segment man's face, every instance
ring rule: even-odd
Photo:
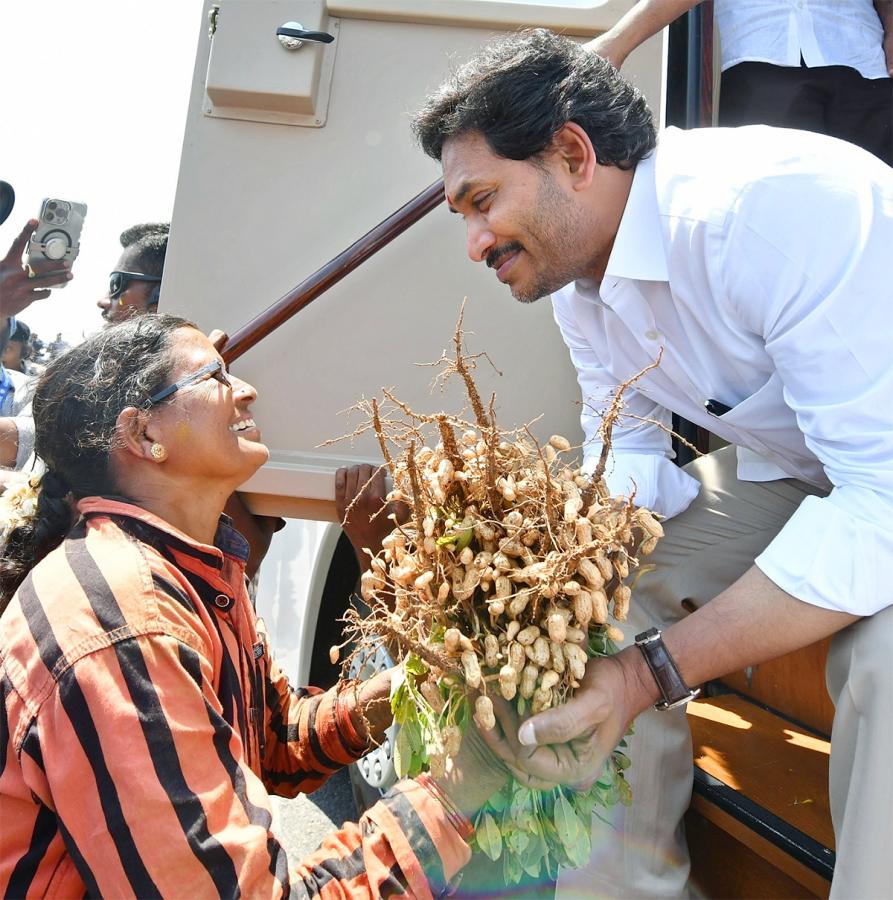
[[[592,230],[585,208],[561,183],[558,160],[545,155],[541,164],[502,158],[493,153],[483,136],[477,132],[448,139],[444,144],[442,162],[446,193],[451,210],[462,215],[466,224],[469,257],[474,261],[483,261],[494,270],[498,279],[509,286],[514,297],[522,302],[531,302],[555,291],[585,274],[591,264],[595,248],[586,245]]]
[[[20,371],[23,359],[26,358],[25,351],[25,347],[21,341],[15,340],[9,340],[2,355],[2,364],[8,369]]]
[[[149,300],[158,286],[158,282],[150,282],[133,279],[129,280],[125,279],[125,289],[115,297],[111,299],[108,292],[97,302],[107,323],[114,324],[124,321],[135,315],[143,315],[155,309],[154,305],[150,308]],[[129,249],[125,249],[115,267],[115,271],[144,274],[134,259],[134,255]]]

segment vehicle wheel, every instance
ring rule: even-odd
[[[350,778],[357,811],[359,816],[372,806],[397,780],[397,776],[393,760],[393,749],[398,728],[397,724],[392,724],[385,733],[381,746],[372,750],[350,767]],[[357,657],[353,660],[349,669],[349,677],[361,680],[367,680],[377,673],[392,667],[395,663],[384,646],[380,645]]]

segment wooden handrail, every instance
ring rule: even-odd
[[[222,352],[225,363],[231,363],[318,297],[442,202],[444,198],[443,181],[439,179],[310,276],[241,328],[229,339]]]

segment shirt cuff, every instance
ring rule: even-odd
[[[893,535],[888,526],[891,516],[888,504],[869,492],[854,488],[836,488],[827,498],[807,497],[775,538],[755,562],[762,572],[782,589],[799,600],[821,608],[869,617],[892,604],[888,574],[893,556]],[[869,507],[868,500],[873,500],[874,522],[852,510]],[[858,496],[870,493],[870,498]]]
[[[347,702],[338,702],[338,687],[328,690],[323,694],[316,710],[315,719],[311,720],[311,726],[327,759],[339,765],[350,765],[369,751],[368,742],[360,739],[350,721]]]
[[[669,519],[683,512],[698,494],[700,483],[664,456],[656,454],[614,452],[609,459],[605,474],[606,485],[612,495],[630,496],[635,491],[635,505],[646,507],[664,518]],[[591,474],[596,468],[599,455],[587,455],[583,467],[584,474]]]
[[[400,868],[406,880],[410,895],[420,897],[437,896],[446,892],[452,880],[471,858],[471,849],[452,822],[444,806],[426,789],[415,780],[403,780],[390,789],[366,814],[385,834]]]

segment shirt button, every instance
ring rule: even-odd
[[[650,341],[655,341],[661,339],[661,333],[653,329],[648,329],[644,334],[645,338]]]

